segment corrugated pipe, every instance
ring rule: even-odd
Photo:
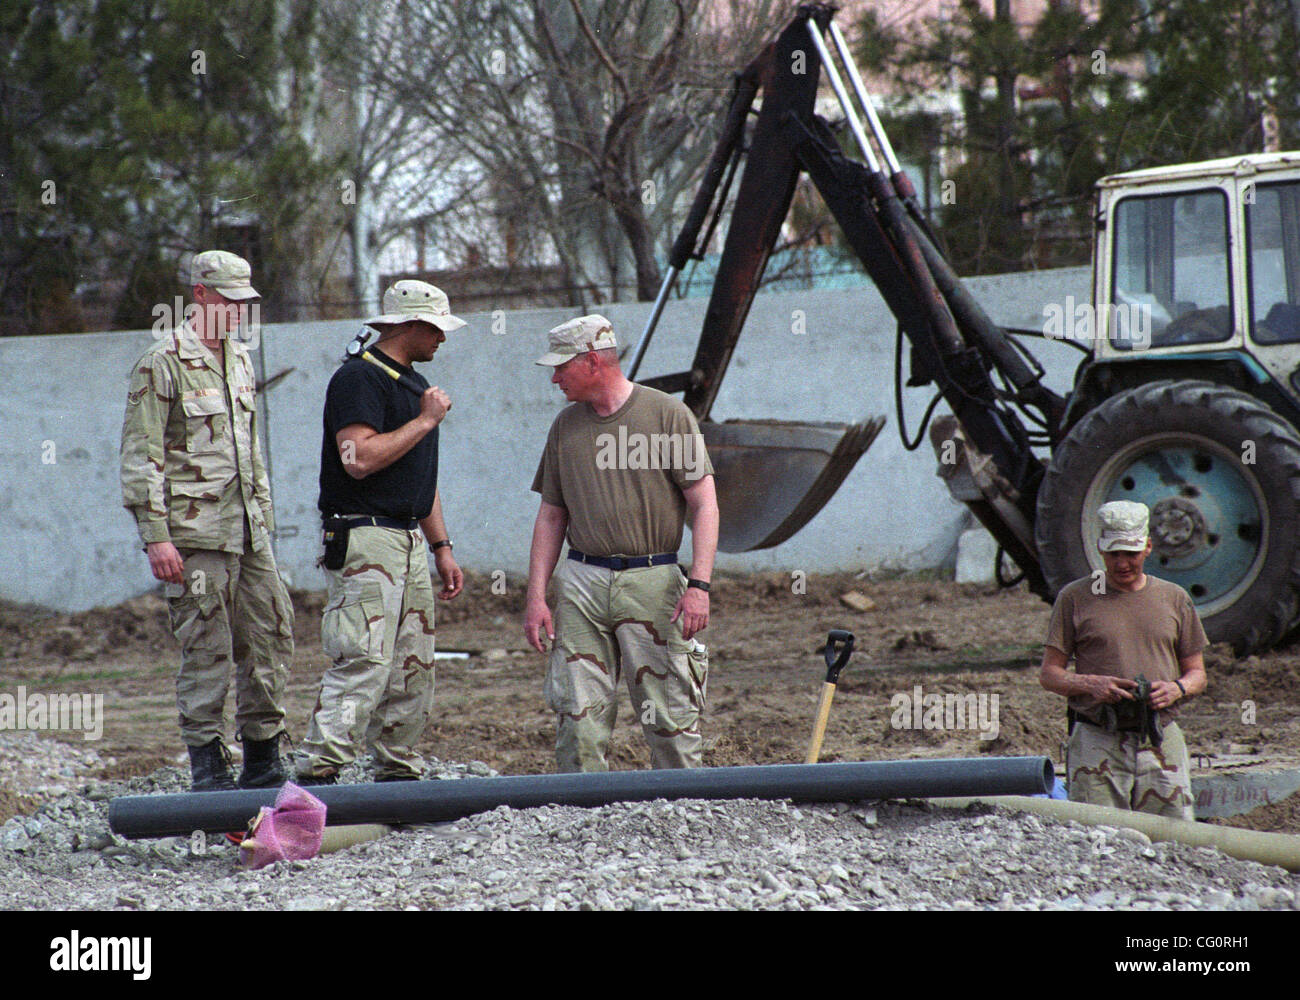
[[[1215,847],[1231,857],[1282,867],[1292,872],[1300,871],[1300,836],[1256,831],[1167,818],[1147,813],[1052,799],[1042,799],[1019,796],[1004,796],[990,799],[979,797],[935,798],[930,802],[935,807],[961,809],[978,802],[1030,812],[1064,821],[1073,820],[1090,825],[1105,825],[1139,830],[1155,841],[1168,841],[1194,846]]]

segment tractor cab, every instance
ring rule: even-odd
[[[1283,394],[1300,399],[1300,155],[1293,152],[1236,157],[1114,175],[1100,181],[1097,243],[1094,258],[1094,295],[1097,325],[1095,356],[1098,361],[1221,361],[1239,368],[1257,385],[1271,379]]]

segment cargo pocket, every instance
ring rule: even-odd
[[[204,395],[183,395],[181,401],[185,422],[187,452],[194,454],[221,450],[228,432],[227,427],[228,418],[223,397],[216,392]]]
[[[238,392],[236,397],[238,404],[235,415],[240,432],[251,437],[251,424],[255,411],[255,394],[250,390]]]
[[[668,694],[666,706],[680,726],[683,720],[704,710],[707,698],[708,658],[707,646],[695,639],[683,640],[675,636],[669,639],[669,654],[676,682],[665,686]]]
[[[333,662],[383,658],[385,608],[377,586],[372,589],[368,587],[357,590],[345,590],[334,598],[323,610],[321,632],[323,653]]]
[[[694,638],[688,641],[692,648],[688,653],[688,666],[695,689],[698,695],[698,703],[701,710],[706,705],[707,699],[708,665],[709,661],[707,646]]]
[[[577,687],[575,681],[573,664],[566,662],[567,658],[563,650],[554,645],[548,657],[548,667],[544,684],[545,703],[550,710],[557,713],[575,714],[579,711]]]

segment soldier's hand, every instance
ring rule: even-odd
[[[462,571],[456,562],[449,547],[445,547],[438,550],[435,554],[435,566],[444,588],[438,594],[439,599],[450,600],[462,592],[464,579]]]
[[[681,617],[681,630],[684,639],[689,639],[707,627],[710,607],[709,594],[699,588],[688,587],[677,603],[671,621],[675,623]]]
[[[184,584],[183,562],[178,551],[171,541],[161,542],[149,543],[146,550],[152,572],[156,579],[167,583]]]
[[[540,652],[547,652],[546,639],[554,640],[554,626],[550,609],[544,600],[529,600],[526,606],[525,633],[527,641]]]
[[[1151,707],[1157,710],[1164,710],[1182,697],[1182,693],[1177,684],[1171,681],[1152,681],[1148,701]]]
[[[1114,703],[1123,700],[1134,700],[1134,696],[1131,692],[1137,687],[1137,683],[1131,679],[1098,675],[1085,675],[1088,679],[1091,694],[1099,701],[1105,703]]]
[[[438,387],[434,386],[424,392],[421,397],[421,415],[432,420],[434,427],[438,425],[445,417],[451,406],[451,401],[447,394]]]

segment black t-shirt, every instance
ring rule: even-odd
[[[388,467],[356,480],[345,471],[337,442],[337,431],[352,424],[366,424],[382,434],[396,429],[420,415],[420,398],[371,363],[360,358],[350,358],[333,374],[326,393],[321,461],[319,509],[325,514],[359,514],[402,519],[423,519],[431,512],[437,485],[439,428],[435,428],[402,457]],[[428,389],[429,383],[412,368],[400,365],[373,347],[369,350],[390,366],[413,377],[418,384]]]

